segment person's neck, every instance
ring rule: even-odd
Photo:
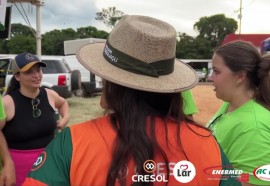
[[[32,88],[20,87],[20,90],[21,94],[27,97],[32,98],[36,98],[38,95],[40,91],[39,88]]]
[[[227,111],[227,113],[231,112],[235,110],[243,105],[250,100],[254,98],[254,90],[243,90],[241,91],[235,92],[235,93],[231,101],[229,101],[230,106],[229,107]]]

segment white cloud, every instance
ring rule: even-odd
[[[238,21],[238,16],[239,12],[234,12],[240,9],[240,0],[160,0],[81,0],[77,1],[69,0],[62,1],[48,0],[44,0],[45,6],[42,7],[42,33],[56,29],[74,28],[72,29],[88,26],[94,26],[98,29],[109,31],[102,23],[95,20],[95,13],[101,11],[102,8],[107,8],[113,6],[127,14],[133,14],[151,16],[168,22],[174,26],[178,32],[183,32],[194,36],[198,34],[193,29],[193,25],[202,17],[223,13],[227,17],[231,17]],[[270,4],[270,0],[242,0],[243,4],[242,19],[242,33],[252,33],[256,34],[265,33],[270,33],[269,20],[268,15]],[[25,10],[30,18],[31,24],[35,29],[35,7],[24,3]],[[13,6],[12,23],[19,23],[26,24],[23,19],[19,14],[15,6]]]

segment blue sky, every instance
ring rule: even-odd
[[[126,14],[146,15],[160,19],[173,25],[177,32],[184,32],[191,36],[195,36],[198,34],[193,30],[193,26],[202,16],[210,16],[221,13],[228,17],[233,18],[239,22],[238,18],[240,6],[240,0],[80,0],[76,1],[72,0],[43,0],[44,4],[41,10],[42,17],[41,28],[42,33],[56,29],[76,28],[88,26],[93,26],[102,30],[111,31],[102,23],[95,20],[95,13],[101,11],[102,8],[106,8],[114,6]],[[242,0],[242,22],[241,33],[266,34],[270,34],[269,19],[269,14],[270,0]],[[36,19],[35,21],[36,7],[28,3],[21,3],[34,29],[36,26]],[[15,5],[13,5],[12,16],[12,23],[21,23],[26,25],[26,23],[20,14]],[[17,3],[17,5],[22,12],[21,5]]]

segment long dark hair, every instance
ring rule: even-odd
[[[261,56],[258,49],[252,44],[248,42],[242,41],[233,41],[222,46],[213,51],[217,54],[222,57],[226,65],[231,71],[236,72],[244,71],[249,82],[249,89],[253,89],[255,92],[255,100],[269,110],[270,110],[270,99],[269,95],[270,89],[270,56]]]
[[[15,75],[16,74],[14,74],[10,81],[8,85],[7,90],[5,94],[6,95],[18,89],[20,89],[20,85],[19,81],[16,80]]]
[[[255,97],[257,101],[263,105],[263,106],[269,110],[270,110],[270,95],[269,97],[270,89],[270,55],[265,55],[267,56],[263,56],[260,63],[259,64],[257,75],[259,79],[259,85],[258,85]]]
[[[183,100],[181,94],[177,93],[156,93],[137,90],[125,87],[106,81],[105,82],[103,93],[109,108],[112,112],[110,114],[111,122],[117,133],[117,137],[115,141],[114,148],[113,159],[107,175],[107,181],[106,185],[115,185],[116,178],[120,181],[121,185],[125,185],[125,179],[119,179],[119,173],[123,173],[130,159],[133,159],[137,168],[137,173],[141,175],[149,174],[143,170],[143,164],[146,160],[153,159],[156,153],[160,153],[167,165],[167,178],[169,178],[169,172],[168,159],[165,152],[158,143],[155,132],[155,118],[159,117],[164,119],[164,130],[166,134],[167,141],[168,143],[166,120],[173,119],[180,130],[180,121],[192,122],[183,112]],[[150,121],[150,133],[148,136],[146,129],[146,125],[148,118]],[[153,185],[150,183],[143,183],[143,185]],[[178,135],[178,141],[180,144],[180,138]]]

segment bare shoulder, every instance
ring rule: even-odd
[[[10,95],[6,95],[2,97],[2,101],[5,108],[11,105],[12,104],[14,104],[14,102],[11,96]]]
[[[65,99],[60,96],[59,95],[58,93],[51,89],[45,88],[46,92],[47,92],[47,96],[49,100],[49,102],[50,102],[52,106],[58,107],[58,106],[63,104],[65,100]]]
[[[53,96],[54,97],[59,96],[58,93],[51,89],[47,88],[45,88],[46,91],[48,96]]]

